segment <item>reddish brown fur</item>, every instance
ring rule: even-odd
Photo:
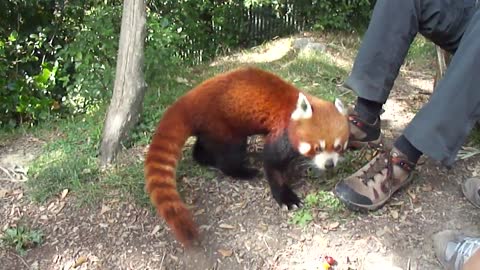
[[[344,131],[348,128],[344,115],[339,114],[332,102],[324,101],[305,94],[310,102],[314,110],[314,115],[312,119],[302,120],[294,123],[290,120],[291,114],[295,108],[299,92],[295,87],[271,73],[254,68],[245,68],[219,75],[205,81],[180,98],[166,111],[155,132],[145,160],[146,189],[159,214],[164,218],[176,236],[185,246],[189,246],[198,235],[197,229],[189,212],[183,203],[176,189],[175,172],[177,163],[180,157],[182,148],[186,140],[189,136],[201,133],[208,134],[210,138],[219,142],[234,143],[250,135],[259,134],[265,134],[272,138],[280,134],[289,128],[289,136],[294,146],[298,145],[299,141],[305,141],[318,144],[317,137],[326,138],[328,145],[333,144],[333,140],[338,137],[342,137],[343,141],[347,141],[348,133]]]
[[[349,136],[349,127],[345,116],[338,113],[337,109],[329,102],[319,99],[313,97],[309,97],[309,101],[314,109],[315,110],[312,119],[303,120],[291,122],[289,131],[290,139],[294,145],[297,145],[299,140],[312,144],[311,150],[304,156],[311,157],[315,156],[315,147],[319,147],[319,141],[315,139],[321,138],[326,141],[326,146],[324,150],[328,152],[332,152],[336,151],[334,148],[334,142],[336,138],[340,138],[342,143],[347,141]],[[315,126],[311,124],[315,122]],[[339,152],[343,152],[343,148],[342,150]]]

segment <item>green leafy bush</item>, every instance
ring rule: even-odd
[[[89,0],[49,1],[7,0],[0,2],[0,126],[8,125],[13,126],[26,122],[33,123],[54,117],[86,112],[91,108],[95,109],[110,98],[113,87],[122,12],[123,0]],[[333,29],[348,30],[368,22],[372,5],[371,0],[351,0],[347,1],[327,0],[237,0],[221,1],[215,0],[197,1],[147,0],[147,33],[145,48],[145,77],[148,85],[159,85],[158,81],[167,76],[181,64],[197,64],[211,59],[217,55],[242,46],[254,46],[274,37],[293,33],[301,28],[328,30]]]
[[[74,113],[84,112],[90,107],[108,99],[111,95],[113,89],[114,75],[116,63],[121,22],[121,6],[117,5],[109,6],[105,5],[93,8],[87,12],[81,25],[75,26],[76,34],[72,37],[70,42],[58,53],[58,57],[62,60],[66,76],[61,78],[64,87],[66,87],[66,92],[61,101]],[[68,69],[75,70],[68,75]]]
[[[51,44],[47,38],[47,33],[51,30],[39,27],[36,32],[29,35],[21,35],[17,32],[13,31],[5,38],[0,41],[0,54],[2,61],[0,69],[0,125],[8,123],[12,125],[26,121],[35,120],[44,120],[48,117],[51,110],[56,105],[55,98],[58,97],[60,90],[56,85],[56,77],[59,67],[58,61],[54,60],[49,60],[51,56],[57,52],[59,48]]]
[[[307,17],[312,28],[316,30],[349,30],[357,28],[362,28],[366,26],[370,18],[370,14],[373,7],[373,0],[350,0],[346,1],[330,0],[300,0],[300,2],[310,2],[312,7],[305,11]]]
[[[177,66],[182,64],[182,60],[178,53],[180,44],[182,43],[185,36],[181,34],[181,29],[168,18],[155,13],[149,13],[147,19],[147,25],[148,25],[145,44],[145,79],[150,86],[151,84],[160,77],[166,76],[169,70],[175,70],[171,67]]]

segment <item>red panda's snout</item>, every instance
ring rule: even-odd
[[[320,141],[320,146],[319,151],[316,152],[312,160],[316,167],[322,170],[331,169],[337,166],[337,164],[341,161],[343,152],[344,152],[348,144],[348,142],[341,143],[341,139],[338,138],[334,140],[333,145],[326,145],[325,141]]]
[[[340,154],[336,152],[323,152],[315,155],[313,159],[313,164],[314,162],[315,166],[322,170],[331,169],[333,169],[338,163],[340,158]]]
[[[314,164],[318,168],[322,170],[333,169],[343,159],[342,154],[346,149],[348,145],[348,141],[342,142],[340,138],[336,138],[331,146],[326,144],[328,143],[324,140],[321,140],[317,143],[300,142],[298,147],[299,153],[311,159]]]

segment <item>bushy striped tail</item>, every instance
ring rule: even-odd
[[[191,214],[183,202],[177,190],[176,183],[176,167],[181,155],[183,146],[190,135],[190,130],[180,120],[173,121],[165,116],[159,125],[154,135],[145,159],[144,167],[146,182],[146,190],[150,197],[151,202],[156,208],[159,215],[163,217],[177,238],[185,247],[189,247],[198,236],[198,231]]]

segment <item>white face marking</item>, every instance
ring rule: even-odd
[[[299,93],[296,108],[291,115],[291,120],[307,119],[311,118],[313,114],[312,108],[309,102],[306,97],[303,93]]]
[[[314,156],[313,161],[314,163],[319,169],[324,170],[326,169],[325,164],[328,162],[333,162],[334,167],[336,166],[339,159],[339,154],[335,152],[323,152]]]
[[[326,146],[326,141],[325,140],[321,140],[319,141],[322,152],[325,148]]]
[[[344,144],[343,148],[345,149],[343,150],[347,149],[348,143],[348,139]]]
[[[341,146],[341,139],[340,138],[336,138],[334,142],[334,148],[336,148],[340,146]]]
[[[301,142],[300,141],[298,149],[300,153],[304,155],[310,151],[311,149],[311,145],[309,143]]]

